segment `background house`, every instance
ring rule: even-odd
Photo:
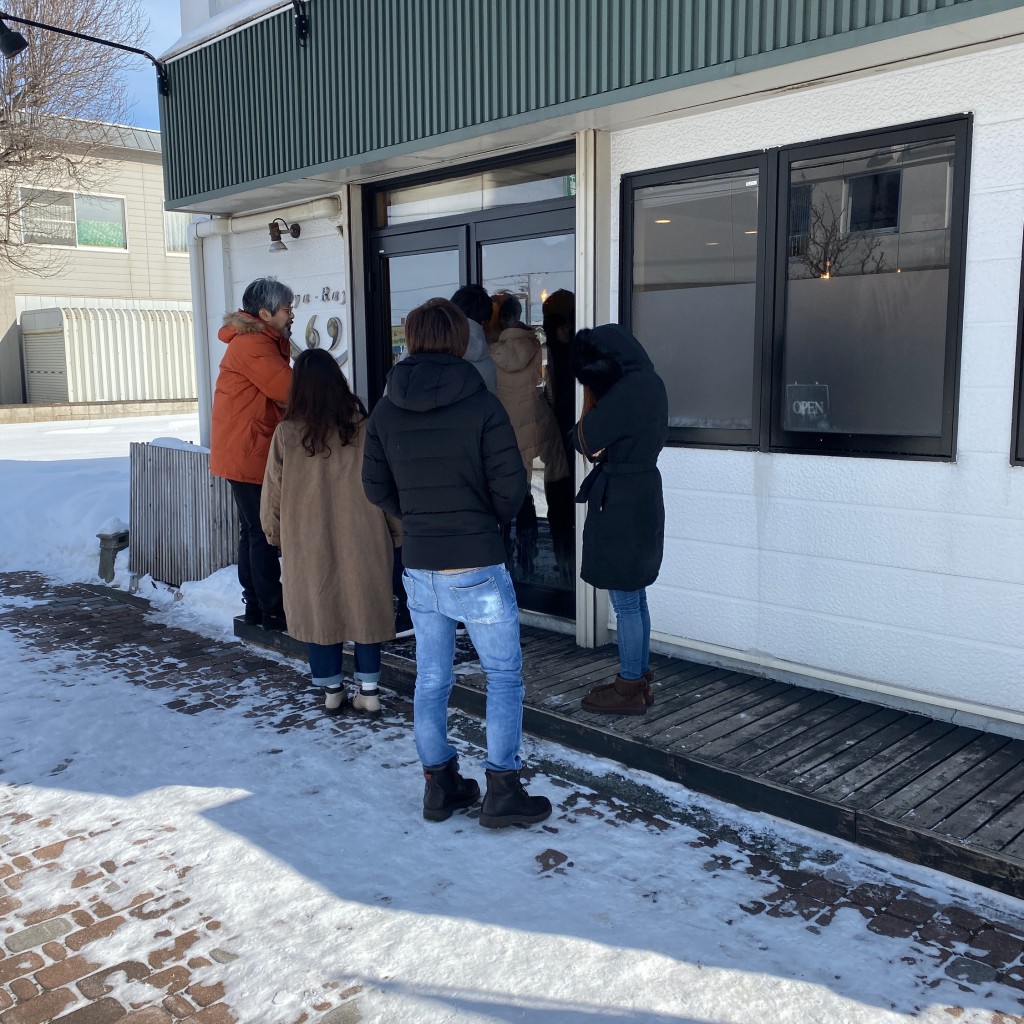
[[[54,329],[43,343],[42,364],[59,350],[69,362],[64,375],[75,375],[74,356],[90,352],[87,369],[78,374],[81,384],[64,400],[115,400],[122,397],[195,397],[191,366],[187,376],[173,372],[175,395],[139,393],[139,386],[125,391],[138,352],[152,335],[155,354],[162,350],[180,364],[182,352],[191,355],[191,304],[187,244],[188,213],[164,212],[160,133],[131,127],[103,126],[107,143],[98,153],[89,191],[73,188],[26,191],[19,227],[24,244],[45,249],[54,259],[46,275],[5,271],[0,283],[0,404],[18,404],[32,399],[26,388],[26,366],[19,324],[24,312],[47,309],[123,311],[105,314],[78,312],[60,317],[62,342],[58,348]],[[169,375],[153,362],[152,379],[165,380]]]

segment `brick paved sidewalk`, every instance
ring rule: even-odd
[[[133,1024],[223,1024],[239,1020],[232,1008],[232,974],[244,960],[247,940],[203,906],[194,906],[188,876],[193,867],[174,858],[172,822],[149,830],[112,818],[71,830],[49,817],[35,819],[21,808],[18,784],[0,787],[0,1024],[105,1024],[121,1020]],[[560,762],[532,765],[567,782],[548,828],[551,846],[537,857],[537,872],[565,872],[573,865],[559,848],[558,831],[586,816],[614,827],[638,820],[656,835],[681,822],[700,831],[690,846],[707,850],[703,868],[715,878],[739,871],[761,884],[761,897],[736,907],[736,916],[766,914],[805,931],[808,943],[830,926],[840,908],[856,911],[866,930],[907,941],[905,963],[925,990],[943,988],[969,996],[988,989],[992,1024],[1024,1024],[1024,920],[1002,920],[963,901],[937,900],[894,877],[885,883],[847,882],[829,867],[840,858],[819,857],[818,869],[808,870],[804,851],[775,840],[742,835],[697,806],[682,808],[648,788],[617,777],[591,777]],[[187,715],[242,706],[254,726],[281,734],[324,726],[318,696],[306,685],[303,666],[267,658],[240,645],[216,642],[161,623],[144,608],[25,573],[0,574],[0,598],[32,599],[0,603],[0,630],[14,635],[22,645],[40,652],[71,652],[76,663],[131,677],[136,686],[165,691],[167,708]],[[317,990],[304,993],[304,1008],[293,1023],[353,1024],[360,1019],[359,988],[325,980]],[[390,695],[384,721],[339,717],[330,723],[333,730],[407,728],[412,716],[409,702]],[[461,724],[466,735],[479,741],[479,725],[467,720]],[[965,1014],[955,1003],[946,1009],[952,1021]]]

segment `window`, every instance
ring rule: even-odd
[[[80,195],[54,191],[21,189],[22,241],[30,244],[127,249],[124,204],[121,198]]]
[[[710,431],[723,441],[727,430],[749,441],[754,427],[754,365],[759,356],[755,325],[758,312],[757,278],[758,220],[761,171],[755,166],[741,166],[716,173],[637,189],[634,195],[632,329],[647,347],[667,385],[671,428]]]
[[[902,129],[794,147],[702,165],[648,172],[624,178],[623,237],[634,241],[622,259],[622,307],[627,323],[647,348],[669,390],[671,440],[677,443],[797,451],[944,458],[954,455],[969,118],[957,118]]]
[[[50,191],[31,191],[22,189],[21,193],[22,211],[22,241],[27,244],[75,246],[76,242],[74,200],[70,194]]]
[[[1022,272],[1019,305],[1017,348],[1017,361],[1015,381],[1015,393],[1011,447],[1011,462],[1016,465],[1024,465],[1024,260],[1022,260]]]
[[[899,170],[856,176],[848,179],[849,233],[892,230],[898,230],[900,192],[902,175]]]
[[[188,230],[191,219],[190,214],[173,211],[165,211],[164,216],[165,244],[167,253],[187,253],[188,245]]]
[[[550,200],[560,200],[575,194],[575,152],[568,151],[523,162],[488,167],[478,172],[454,179],[450,178],[394,188],[377,194],[374,209],[375,226],[379,227],[477,212],[506,206]]]

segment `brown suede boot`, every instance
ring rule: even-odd
[[[654,676],[653,670],[649,669],[643,675],[644,684],[643,694],[646,705],[650,706],[654,704],[653,682]],[[615,683],[607,683],[594,688],[587,696],[590,697],[600,691],[613,689]]]
[[[582,700],[582,708],[589,711],[613,714],[645,714],[648,706],[645,697],[646,680],[642,678],[635,680],[626,680],[618,675],[613,684],[598,687],[590,691]]]

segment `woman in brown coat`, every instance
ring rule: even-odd
[[[490,345],[490,352],[497,369],[497,394],[510,419],[528,478],[532,482],[534,460],[539,456],[544,461],[544,483],[568,477],[569,469],[553,412],[540,389],[542,378],[542,354],[540,342],[534,331],[522,322],[522,304],[516,296],[500,292],[493,299],[498,336]],[[521,570],[532,571],[537,543],[537,515],[531,487],[516,518],[516,541],[513,549],[510,525],[503,528],[510,560],[514,554]]]
[[[282,549],[284,606],[291,636],[307,643],[313,683],[325,689],[325,708],[331,713],[345,704],[342,667],[343,644],[348,639],[355,644],[355,681],[360,685],[352,705],[360,711],[379,712],[380,642],[395,638],[391,580],[394,547],[401,543],[401,525],[366,499],[361,480],[367,411],[351,391],[336,361],[325,350],[309,349],[295,360],[289,404],[272,440],[262,492],[261,521],[269,541]]]

